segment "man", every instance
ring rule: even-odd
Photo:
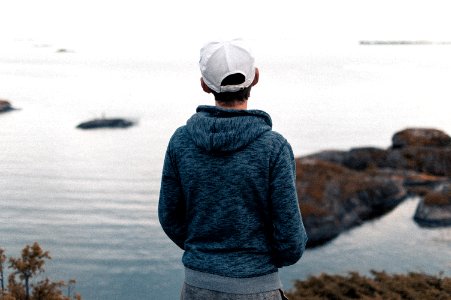
[[[185,279],[181,299],[286,299],[281,290],[278,268],[296,263],[300,258],[305,248],[307,238],[300,214],[295,185],[295,163],[291,147],[284,137],[271,130],[272,122],[269,114],[258,110],[247,110],[247,103],[251,89],[259,81],[259,71],[254,65],[254,58],[241,40],[209,43],[201,49],[200,64],[202,90],[215,96],[215,106],[199,106],[196,113],[188,120],[186,125],[177,129],[169,142],[164,163],[159,204],[159,219],[163,229],[171,240],[184,250],[182,261],[185,267]]]

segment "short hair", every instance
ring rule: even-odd
[[[235,92],[225,92],[219,93],[212,91],[216,101],[222,102],[245,101],[250,97],[250,93],[252,86],[251,84],[249,87],[239,90]],[[223,79],[220,86],[234,85],[241,84],[245,81],[245,76],[240,73],[236,73],[228,76]]]

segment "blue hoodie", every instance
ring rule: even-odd
[[[238,278],[249,278],[267,275],[276,272],[278,268],[296,263],[300,258],[305,248],[307,238],[300,214],[295,183],[295,163],[291,147],[285,138],[272,130],[271,118],[267,113],[257,110],[234,110],[208,106],[199,106],[196,113],[188,120],[186,125],[177,129],[169,142],[164,163],[159,204],[159,219],[163,229],[171,240],[184,250],[183,263],[189,269],[219,276]]]

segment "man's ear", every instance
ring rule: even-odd
[[[201,86],[204,92],[209,93],[213,92],[211,90],[206,84],[203,79],[204,78],[200,78],[201,84]]]
[[[254,79],[251,85],[252,86],[254,86],[258,83],[259,79],[259,69],[257,68],[255,68],[255,74]]]

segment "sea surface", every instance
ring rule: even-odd
[[[177,127],[182,126],[200,104],[214,104],[211,95],[204,94],[200,87],[197,57],[155,62],[145,57],[92,55],[88,52],[79,53],[76,48],[60,54],[48,45],[38,46],[30,42],[9,51],[0,52],[0,99],[9,99],[18,110],[0,115],[0,246],[6,249],[8,256],[17,256],[25,245],[37,241],[52,254],[45,275],[54,280],[77,279],[76,289],[86,299],[177,299],[183,279],[182,252],[165,236],[158,223],[157,208],[163,158],[168,140]],[[250,108],[266,110],[272,117],[275,130],[282,133],[290,142],[297,157],[325,149],[346,149],[359,146],[389,147],[393,133],[408,127],[432,127],[451,132],[451,46],[441,45],[395,46],[360,46],[356,43],[345,49],[316,52],[307,51],[291,57],[256,57],[261,77],[249,101]],[[324,246],[307,251],[296,265],[280,270],[285,288],[291,288],[294,280],[326,272],[340,275],[354,270],[368,275],[371,269],[392,272],[423,272],[451,276],[451,228],[427,229],[419,227],[412,219],[418,199],[410,198],[386,215],[347,232]],[[137,126],[122,130],[107,129],[84,131],[75,128],[78,123],[100,116],[130,118],[138,122]]]

